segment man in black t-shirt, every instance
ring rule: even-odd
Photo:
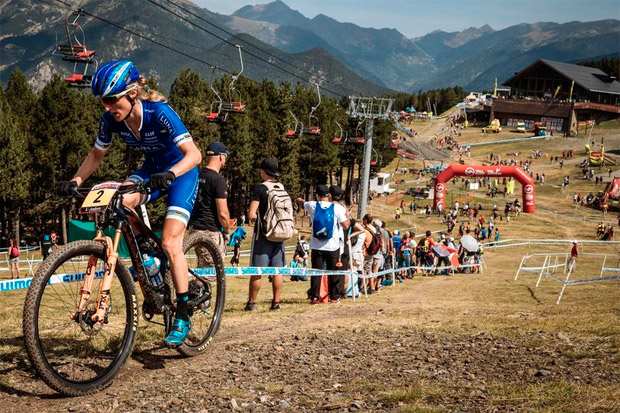
[[[248,216],[250,222],[254,222],[254,234],[252,240],[252,248],[251,265],[258,267],[286,267],[285,263],[284,242],[273,242],[268,240],[260,227],[267,210],[268,192],[267,186],[262,183],[255,186],[252,193]],[[262,182],[271,182],[278,183],[278,179],[281,175],[278,171],[278,161],[274,158],[268,158],[263,160],[260,166],[260,173]],[[261,282],[261,276],[251,276],[249,286],[249,298],[245,308],[246,311],[253,311],[257,309],[256,301]],[[280,294],[282,289],[283,275],[273,275],[272,282],[273,297],[271,306],[271,310],[280,310]]]
[[[199,175],[199,188],[192,216],[189,223],[192,230],[203,232],[209,236],[224,257],[226,252],[225,243],[228,237],[230,226],[229,212],[227,204],[227,184],[224,178],[220,175],[220,171],[225,165],[229,152],[221,142],[213,142],[208,145],[206,153],[207,157],[207,165],[201,168]],[[199,265],[213,266],[208,253],[204,251],[197,251],[199,258]]]

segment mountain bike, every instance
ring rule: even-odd
[[[174,290],[169,265],[160,240],[142,221],[134,211],[123,205],[123,195],[136,192],[147,193],[151,190],[146,182],[124,185],[114,182],[106,182],[90,189],[84,197],[84,190],[76,190],[75,197],[85,198],[79,213],[92,213],[97,217],[96,236],[92,241],[84,240],[71,242],[53,252],[38,268],[29,287],[24,305],[23,328],[27,352],[33,367],[45,383],[58,392],[70,396],[86,395],[109,386],[131,354],[135,343],[140,311],[138,300],[141,292],[143,302],[141,308],[142,317],[148,322],[163,325],[166,337],[172,325],[175,313]],[[183,249],[189,265],[189,293],[188,310],[192,320],[192,328],[184,343],[176,349],[185,356],[195,356],[204,352],[218,330],[224,310],[226,281],[222,256],[215,245],[205,234],[196,231],[184,239]],[[125,240],[132,264],[131,271],[118,255],[121,238]],[[145,263],[153,264],[150,258],[159,263],[159,271],[155,273]],[[104,236],[105,229],[114,230],[111,236]],[[155,316],[162,316],[163,322],[155,321]],[[134,286],[134,281],[139,284],[139,293]]]

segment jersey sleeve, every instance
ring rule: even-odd
[[[112,134],[110,120],[106,113],[100,120],[99,129],[98,135],[94,146],[98,149],[105,151],[109,148],[112,142]]]
[[[160,107],[159,113],[157,115],[157,121],[162,127],[166,129],[167,134],[177,147],[181,146],[184,142],[192,141],[192,137],[176,112],[167,104],[163,103]]]

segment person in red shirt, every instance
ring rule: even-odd
[[[572,241],[571,257],[569,261],[568,266],[569,272],[573,272],[575,270],[576,262],[579,256],[578,245],[577,239]]]

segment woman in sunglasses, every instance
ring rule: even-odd
[[[141,168],[129,177],[127,183],[145,181],[151,181],[152,194],[129,194],[124,196],[124,204],[131,208],[158,199],[162,194],[161,190],[167,189],[168,207],[163,227],[162,244],[169,260],[177,299],[177,310],[173,328],[165,340],[167,346],[181,345],[192,327],[187,313],[188,265],[182,249],[183,236],[195,202],[198,183],[198,169],[202,156],[180,118],[166,102],[163,95],[147,87],[145,78],[140,75],[135,65],[130,60],[117,60],[105,64],[96,72],[91,85],[93,93],[106,109],[100,123],[98,136],[94,146],[71,181],[60,183],[58,189],[61,194],[70,194],[90,176],[101,163],[114,135],[119,135],[129,147],[139,148],[145,154],[145,161]]]

